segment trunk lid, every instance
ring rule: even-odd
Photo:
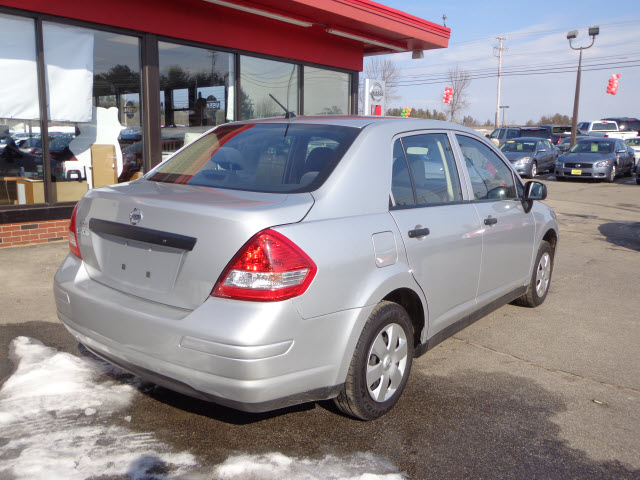
[[[185,185],[140,181],[90,191],[81,201],[77,214],[78,243],[89,276],[96,281],[123,292],[152,301],[186,309],[194,309],[206,300],[219,276],[236,252],[257,232],[268,227],[301,221],[314,203],[310,193],[282,194],[236,191]]]

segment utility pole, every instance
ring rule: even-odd
[[[497,99],[496,108],[495,124],[495,128],[499,128],[500,120],[500,103],[501,81],[502,59],[502,52],[509,49],[503,46],[503,43],[506,39],[505,35],[496,37],[500,44],[494,47],[494,56],[498,57],[499,64],[498,69]]]

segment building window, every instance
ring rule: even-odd
[[[163,160],[181,147],[215,126],[235,119],[234,109],[235,101],[235,56],[228,53],[159,41],[160,101],[161,108],[162,154]]]
[[[37,73],[35,24],[34,20],[8,15],[0,14],[0,83],[0,206],[45,203],[44,180],[42,157],[40,149],[40,123]]]
[[[78,201],[89,189],[130,180],[141,174],[144,164],[143,160],[140,95],[141,90],[139,38],[135,37],[53,23],[43,22],[43,38],[49,108],[48,113],[49,149],[53,198],[54,202]]]
[[[349,106],[350,90],[351,90],[350,81],[351,75],[346,73],[311,67],[304,67],[304,115],[344,115],[350,112]]]
[[[284,115],[285,111],[273,98],[282,104],[287,110],[297,114],[299,110],[298,101],[298,65],[293,64],[245,56],[240,56],[240,119],[264,118]]]

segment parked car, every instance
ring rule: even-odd
[[[636,138],[631,138],[626,140],[625,143],[626,143],[628,147],[632,148],[634,150],[635,158],[635,163],[638,163],[638,159],[640,159],[640,137],[634,137]]]
[[[636,175],[636,184],[640,185],[640,161],[636,163],[635,171]]]
[[[386,413],[396,404],[407,382],[413,359],[506,301],[533,307],[545,301],[551,279],[558,228],[552,209],[539,201],[546,197],[546,186],[533,180],[524,184],[498,150],[472,130],[455,124],[430,120],[359,117],[299,117],[230,123],[215,128],[136,181],[90,190],[75,207],[70,224],[70,252],[54,277],[54,293],[59,319],[87,349],[132,373],[179,392],[247,411],[267,411],[298,403],[334,398],[339,410],[368,421]]]
[[[579,139],[569,152],[560,156],[556,164],[555,175],[558,180],[577,177],[598,179],[613,182],[618,174],[624,174],[631,175],[634,167],[634,151],[620,139],[606,139],[599,136]]]
[[[511,163],[516,172],[525,178],[534,178],[538,173],[546,171],[553,172],[557,156],[554,148],[549,140],[532,137],[522,137],[509,140],[500,147],[501,151]]]
[[[611,121],[599,120],[600,121],[584,122],[578,124],[578,130],[580,134],[590,136],[599,136],[607,138],[618,138],[624,140],[638,136],[638,132],[632,131],[625,132],[621,131],[615,121]]]
[[[491,134],[485,136],[490,139],[495,146],[500,146],[508,140],[522,136],[521,131],[519,127],[503,127],[495,129]]]
[[[560,152],[560,153],[564,153],[568,151],[570,148],[571,142],[571,138],[569,135],[568,137],[562,138],[558,143],[556,146]]]
[[[618,125],[620,131],[631,131],[640,132],[640,119],[635,118],[631,117],[607,117],[602,120],[615,121]]]
[[[571,136],[572,125],[552,124],[548,125],[542,125],[538,128],[544,128],[548,130],[550,137],[549,137],[554,145],[558,145],[560,141],[566,138]]]

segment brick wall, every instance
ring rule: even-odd
[[[65,220],[56,220],[36,222],[16,223],[0,225],[0,248],[4,247],[22,245],[42,243],[59,240],[68,240],[69,219]]]

